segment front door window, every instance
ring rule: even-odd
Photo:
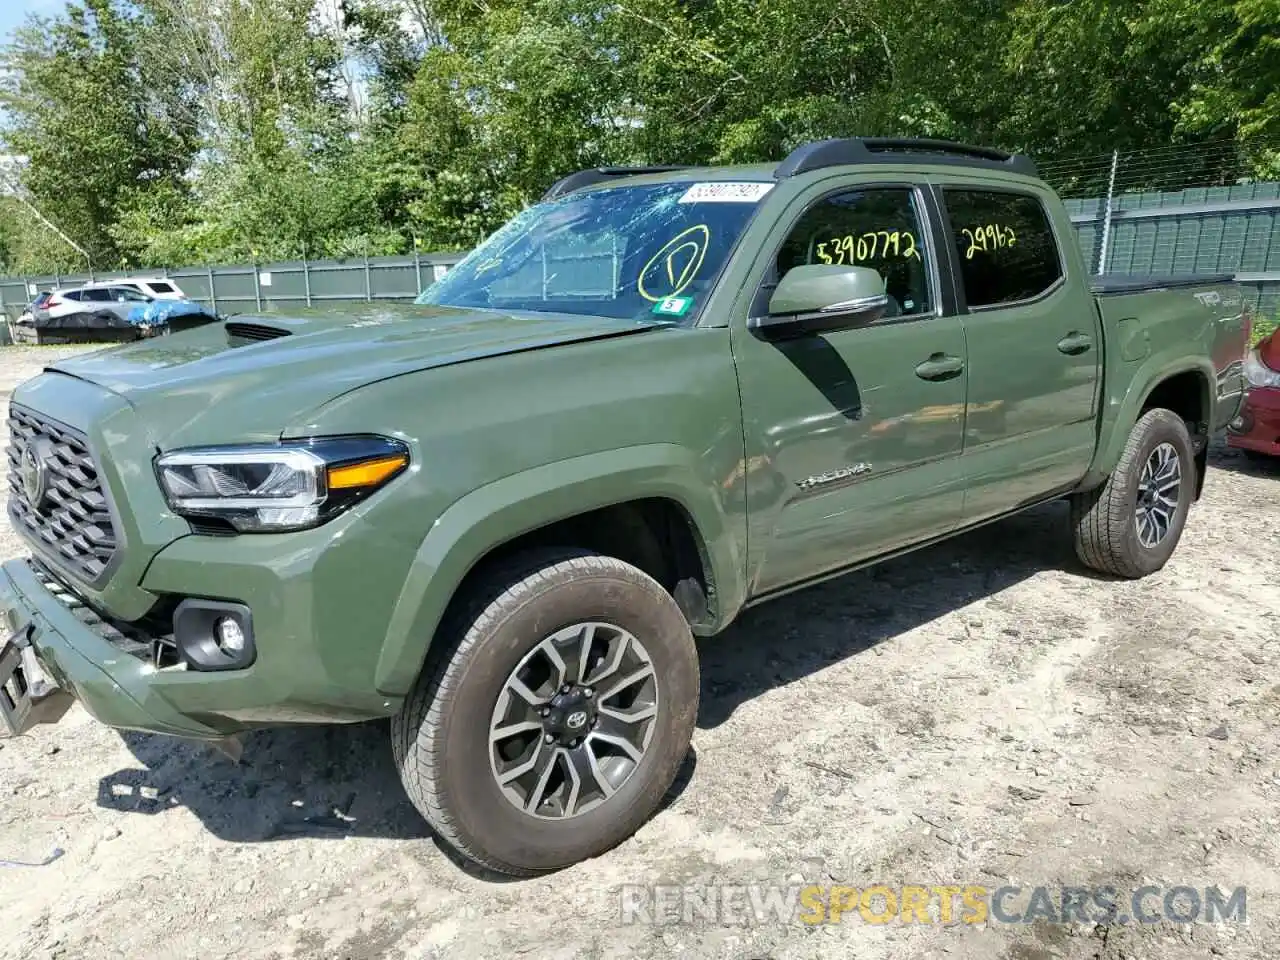
[[[889,317],[931,313],[935,302],[930,289],[927,246],[911,190],[900,188],[875,188],[844,191],[820,200],[805,212],[780,248],[776,262],[777,280],[796,265],[823,264],[862,266],[877,270],[883,277],[890,300]]]

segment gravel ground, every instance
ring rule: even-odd
[[[1045,508],[760,608],[704,647],[703,699],[693,755],[664,809],[634,838],[604,857],[542,879],[500,883],[468,873],[437,848],[397,783],[384,724],[264,732],[249,738],[239,767],[201,745],[102,729],[77,707],[58,725],[0,745],[0,858],[37,861],[59,846],[66,854],[49,866],[0,868],[0,957],[457,957],[1006,958],[1109,958],[1275,957],[1280,954],[1280,724],[1280,465],[1258,465],[1215,447],[1212,474],[1174,558],[1162,573],[1139,582],[1112,582],[1087,575],[1072,558],[1063,508]],[[800,885],[1069,885],[1247,887],[1248,924],[867,923],[854,912],[837,925],[694,915],[679,923],[623,923],[619,890],[625,884]],[[9,390],[67,348],[6,348],[0,352],[0,393]],[[0,536],[4,558],[24,552],[7,525]]]

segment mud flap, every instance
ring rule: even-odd
[[[1208,466],[1208,458],[1209,438],[1207,434],[1193,431],[1191,438],[1196,470],[1196,479],[1194,491],[1193,502],[1198,502],[1201,498],[1203,492]]]
[[[16,631],[0,644],[0,737],[14,737],[22,735],[37,725],[58,722],[74,702],[74,698],[69,692],[59,688],[41,664],[30,641],[33,628],[30,623]]]

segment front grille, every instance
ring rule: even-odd
[[[14,527],[45,549],[45,553],[79,577],[91,582],[100,579],[117,548],[117,537],[103,487],[102,481],[83,434],[12,403],[8,421],[10,440],[8,451],[9,487],[9,515]],[[43,481],[35,481],[37,500],[33,502],[23,478],[32,473],[32,467],[43,470]]]

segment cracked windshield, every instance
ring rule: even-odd
[[[599,190],[537,205],[522,212],[418,298],[417,303],[465,307],[577,314],[639,320],[646,319],[688,320],[695,315],[756,206],[773,185],[766,183],[695,183],[681,182]]]

